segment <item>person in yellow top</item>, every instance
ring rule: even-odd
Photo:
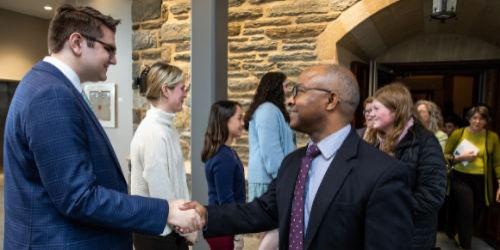
[[[453,165],[451,192],[453,202],[452,206],[455,211],[457,228],[460,246],[465,249],[470,249],[474,224],[478,219],[482,209],[491,204],[495,201],[500,203],[500,189],[498,189],[498,183],[500,176],[500,145],[498,136],[495,132],[487,130],[486,126],[490,118],[489,109],[483,105],[479,105],[472,108],[467,112],[466,117],[469,122],[469,126],[454,131],[448,139],[444,153]],[[475,146],[465,147],[465,150],[457,150],[457,147],[461,144],[469,143]]]

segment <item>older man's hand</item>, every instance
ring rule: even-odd
[[[169,212],[167,220],[168,224],[173,226],[176,228],[182,228],[182,233],[189,233],[201,230],[204,225],[204,221],[198,214],[194,209],[188,209],[184,208],[183,210],[179,209],[187,202],[183,200],[177,200],[175,201],[169,202]]]

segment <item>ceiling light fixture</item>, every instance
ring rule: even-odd
[[[434,19],[440,20],[441,22],[445,22],[445,20],[453,18],[457,17],[456,16],[456,10],[457,0],[433,0],[433,4],[431,18]]]
[[[49,5],[45,5],[44,8],[44,10],[49,11],[51,11],[53,8]]]

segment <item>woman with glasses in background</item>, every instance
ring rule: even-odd
[[[460,129],[456,129],[450,136],[448,140],[444,151],[453,166],[453,170],[451,174],[451,184],[452,208],[455,215],[455,223],[457,227],[459,243],[463,249],[471,249],[471,242],[474,226],[478,221],[480,215],[483,210],[495,202],[500,202],[500,190],[497,185],[500,179],[500,146],[498,136],[496,133],[487,129],[487,125],[490,118],[490,114],[489,109],[485,106],[479,105],[471,108],[467,113],[466,117],[470,125]],[[450,236],[454,237],[452,231]]]

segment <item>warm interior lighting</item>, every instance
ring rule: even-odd
[[[45,5],[44,8],[44,10],[49,11],[51,11],[53,8],[49,5]]]

